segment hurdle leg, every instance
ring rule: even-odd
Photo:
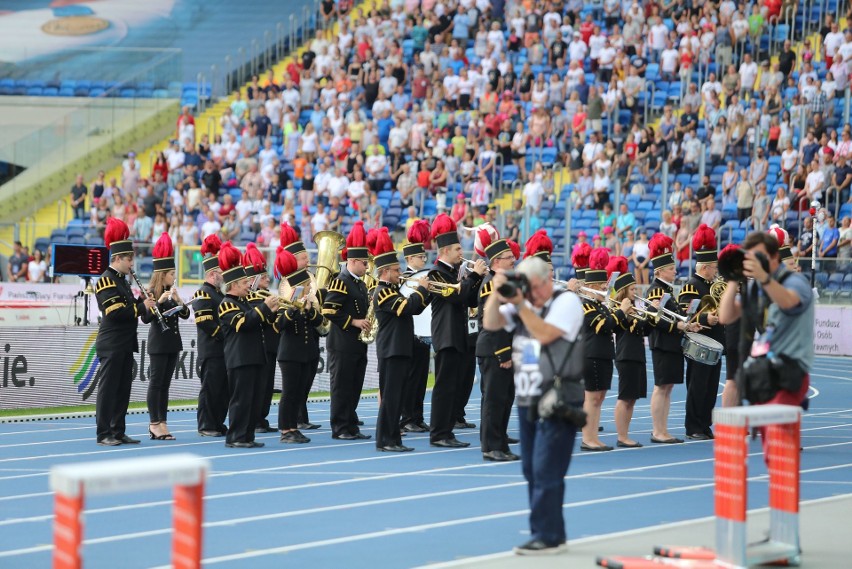
[[[53,569],[82,569],[81,549],[83,530],[82,513],[84,502],[84,497],[81,489],[76,496],[69,496],[59,492],[55,493],[54,508],[55,517],[54,529]]]
[[[717,423],[715,434],[715,490],[714,494],[716,522],[716,559],[735,567],[747,567],[746,511],[747,507],[747,421],[738,417],[730,417],[730,423]]]
[[[193,485],[176,485],[174,489],[173,532],[172,561],[174,569],[197,569],[201,567],[202,545],[202,530],[204,486],[203,482]]]
[[[777,547],[787,551],[785,560],[798,564],[800,555],[799,528],[799,505],[800,493],[799,482],[800,460],[800,422],[779,424],[767,426],[767,459],[769,474],[769,491],[770,521],[769,540]]]

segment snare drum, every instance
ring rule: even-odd
[[[424,340],[430,340],[426,343],[430,343],[432,333],[431,329],[432,311],[431,304],[420,314],[413,316],[414,328],[414,335]],[[409,286],[409,282],[404,282],[400,287],[400,293],[407,298],[416,291],[416,286]],[[417,281],[420,277],[427,276],[430,271],[429,269],[425,269],[403,278]]]
[[[720,361],[724,348],[722,344],[713,339],[701,334],[688,332],[684,336],[682,340],[682,344],[684,356],[698,363],[712,366],[717,364]]]

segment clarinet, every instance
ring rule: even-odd
[[[170,329],[156,304],[152,307],[152,311],[157,318],[163,332],[167,331]],[[131,268],[130,274],[137,286],[147,298],[151,296],[148,290],[145,288],[143,286],[139,280],[135,272]]]

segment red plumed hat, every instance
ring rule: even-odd
[[[276,257],[273,269],[276,278],[283,278],[296,271],[298,267],[298,263],[294,255],[290,252],[286,250],[283,246],[278,246],[276,253]]]
[[[346,239],[346,259],[368,259],[369,255],[367,247],[367,240],[363,222],[358,220],[353,226]]]
[[[589,266],[589,260],[592,250],[591,245],[587,242],[581,242],[576,245],[573,250],[571,259],[572,265],[577,271],[587,269]]]
[[[366,232],[366,246],[370,255],[374,257],[377,253],[375,251],[379,230],[376,228],[372,228]]]
[[[403,246],[403,255],[407,257],[415,255],[425,254],[425,251],[428,246],[431,239],[431,229],[428,221],[424,220],[418,220],[413,222],[407,233],[407,239],[409,243]]]
[[[109,217],[106,222],[106,226],[104,232],[104,243],[109,248],[111,257],[116,255],[133,253],[133,247],[132,243],[129,239],[130,235],[130,231],[127,225],[122,221],[113,217]]]
[[[231,283],[247,276],[244,268],[242,264],[242,256],[240,252],[230,241],[226,241],[221,247],[218,254],[219,264],[223,272],[223,276],[226,284]]]
[[[585,281],[588,283],[598,283],[607,281],[607,266],[609,262],[609,253],[607,248],[595,248],[589,256],[589,266],[585,273]]]
[[[520,245],[516,242],[512,240],[507,240],[507,243],[514,256],[516,260],[520,258],[521,253],[520,249]]]
[[[607,279],[611,278],[614,273],[619,273],[614,284],[614,289],[616,293],[628,286],[635,284],[635,279],[632,273],[628,269],[628,261],[626,257],[620,256],[611,257],[607,267]]]
[[[768,231],[768,232],[776,238],[780,247],[786,245],[788,240],[789,236],[788,232],[777,224],[773,224]]]
[[[692,245],[695,256],[697,262],[704,263],[716,262],[718,257],[718,249],[716,233],[712,228],[705,224],[701,224],[696,230],[693,236]]]
[[[296,254],[306,251],[305,247],[297,231],[285,221],[281,223],[280,240],[280,244],[291,253]]]
[[[160,237],[155,244],[152,252],[153,262],[153,268],[154,272],[162,272],[175,269],[174,252],[174,247],[170,236],[166,231]]]
[[[551,263],[551,256],[553,249],[553,244],[545,229],[539,229],[528,239],[525,245],[525,249],[524,258],[532,256],[540,257],[548,263]]]
[[[674,264],[673,249],[673,240],[661,232],[656,232],[649,242],[649,249],[651,257],[651,262],[654,269],[659,269]]]
[[[431,236],[436,242],[439,248],[450,246],[459,243],[458,233],[456,223],[447,215],[442,213],[437,216],[433,222],[431,228]]]
[[[484,223],[475,229],[474,248],[475,252],[481,257],[491,256],[486,254],[486,251],[489,246],[500,239],[499,233],[495,227],[489,223]]]
[[[376,230],[375,244],[373,250],[374,262],[377,269],[399,263],[397,252],[386,227]]]
[[[261,252],[259,250],[254,243],[247,243],[246,250],[242,262],[246,270],[247,276],[254,276],[262,273],[266,271],[266,260],[265,255]]]
[[[205,238],[201,246],[201,252],[204,257],[202,261],[203,268],[206,273],[219,267],[218,262],[218,253],[222,244],[218,234],[212,234]]]

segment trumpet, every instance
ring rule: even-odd
[[[461,284],[459,283],[448,283],[432,280],[428,280],[428,292],[436,294],[444,297],[448,297],[455,293],[460,292]],[[401,282],[406,284],[411,287],[418,286],[419,282],[419,279],[406,279]]]

